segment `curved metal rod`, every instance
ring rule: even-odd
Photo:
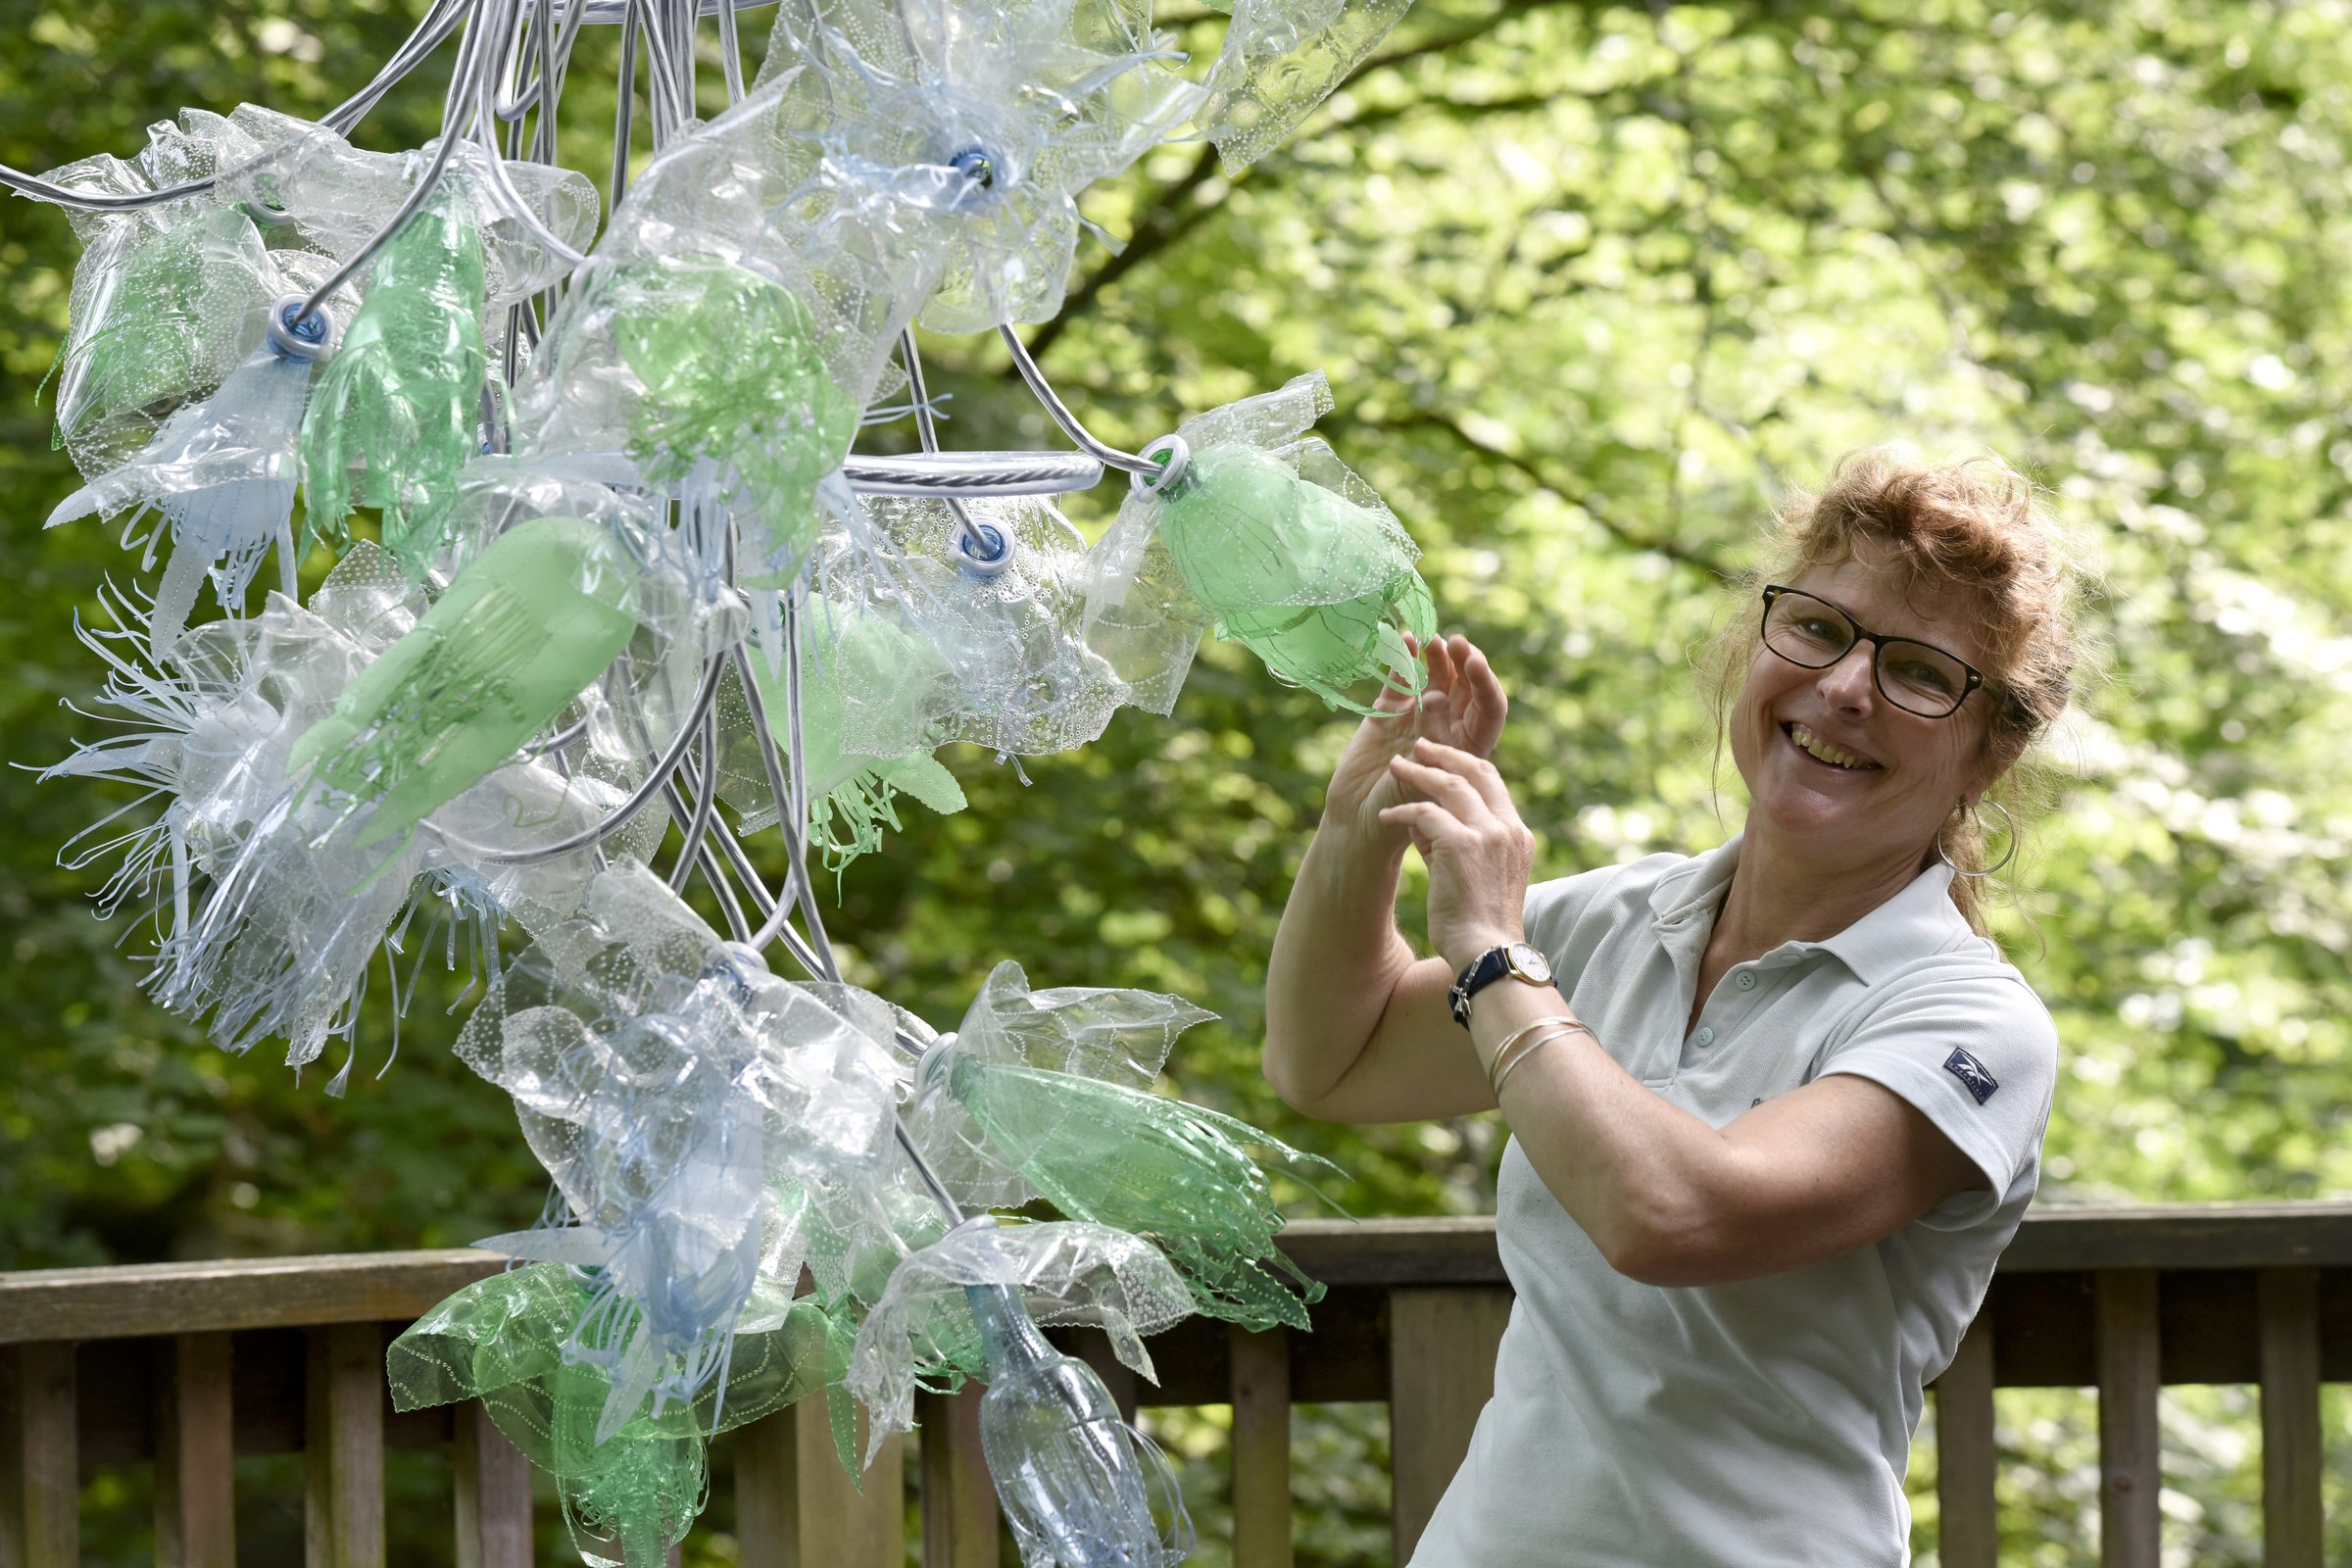
[[[723,822],[714,823],[711,838],[724,855],[756,906],[765,914],[772,940],[778,937],[802,969],[813,979],[838,978],[827,976],[816,954],[777,915],[788,906],[771,898],[757,875],[741,844]],[[894,1136],[929,1196],[953,1224],[960,1224],[966,1215],[916,1146],[894,1110]],[[907,1054],[919,1057],[924,1044],[894,1024],[894,1042]],[[703,848],[708,876],[716,873],[710,858],[710,845]]]
[[[676,96],[676,72],[667,40],[660,25],[650,0],[634,0],[631,31],[642,34],[647,67],[647,97],[653,116],[655,151],[667,143],[683,117]]]
[[[701,847],[699,860],[703,874],[720,905],[731,935],[735,940],[748,942],[751,928],[731,883],[726,878],[723,867],[708,842]]]
[[[627,186],[629,144],[634,127],[634,98],[638,30],[633,24],[636,0],[627,0],[621,33],[616,82],[616,102],[609,200],[611,211],[617,216]]]
[[[306,298],[291,326],[319,313],[323,303],[367,267],[423,207],[445,176],[461,135],[452,125],[463,125],[469,106],[480,85],[477,74],[469,70],[480,47],[482,28],[478,25],[486,0],[473,0],[445,110],[443,132],[427,171],[391,219]]]
[[[797,904],[808,928],[808,949],[813,972],[838,983],[840,972],[821,920],[816,895],[807,868],[807,847],[803,831],[807,806],[797,787],[804,765],[800,751],[800,718],[795,707],[788,702],[788,733],[793,778],[789,782],[780,770],[772,733],[741,644],[729,651],[745,691],[754,733],[776,806],[780,832],[785,841],[790,866],[791,901],[778,900],[751,945],[760,949],[784,930],[791,907]],[[797,663],[788,641],[787,664],[788,698],[797,694]],[[788,613],[784,632],[788,639],[798,636],[793,618]]]
[[[466,0],[437,0],[424,21],[371,80],[350,99],[322,117],[320,122],[346,136],[384,96],[436,50],[461,25],[469,8]]]
[[[542,741],[536,741],[523,748],[519,755],[525,761],[565,749],[586,733],[590,723],[590,719],[584,716],[572,724]]]
[[[533,158],[540,163],[555,163],[557,158],[558,113],[585,7],[573,7],[553,29],[552,40],[543,44],[540,53],[540,71],[543,81],[551,75],[554,83],[552,94],[545,93],[533,133]],[[551,8],[554,0],[541,0],[543,12]]]
[[[612,25],[623,21],[630,0],[588,0],[579,7],[589,24]],[[723,7],[723,0],[698,0],[697,15],[703,17],[719,15]],[[776,0],[733,0],[732,11],[759,9],[777,2]]]
[[[710,657],[692,710],[649,775],[613,812],[596,823],[554,843],[525,850],[508,851],[475,844],[440,828],[432,829],[452,846],[490,864],[530,865],[553,859],[601,844],[614,835],[650,803],[682,762],[687,751],[698,738],[700,724],[713,704],[726,659],[723,654]]]
[[[912,324],[902,328],[901,355],[909,382],[909,396],[916,420],[918,437],[926,456],[939,453],[935,411],[931,404]],[[958,553],[975,560],[993,560],[1004,555],[1009,541],[1002,535],[994,551],[960,500],[950,494],[947,503],[956,523],[958,535],[955,545]],[[900,17],[902,26],[906,25],[903,13]]]
[[[735,4],[716,4],[714,0],[712,8],[717,16],[722,69],[729,107],[741,103],[746,93]]]
[[[717,844],[763,922],[769,921],[779,907],[779,900],[768,892],[739,840],[721,817],[714,819],[709,842]],[[779,943],[810,978],[822,978],[821,965],[813,950],[789,923],[775,923],[770,940]],[[746,945],[754,945],[747,934]],[[789,912],[790,905],[781,906]]]
[[[319,123],[346,136],[386,94],[435,51],[462,23],[468,8],[467,0],[437,0],[414,31],[365,87],[321,118]],[[0,184],[27,198],[83,212],[120,212],[140,210],[211,191],[218,184],[218,174],[143,192],[117,194],[78,192],[0,164]]]
[[[516,124],[539,99],[543,79],[536,68],[536,52],[528,75],[523,72],[525,23],[536,32],[540,0],[522,0],[523,10],[519,10],[492,77],[496,85],[486,99],[487,116],[504,124]]]
[[[699,846],[692,863],[698,867],[719,903],[731,936],[735,941],[748,943],[752,932],[732,884],[728,881],[710,842],[707,840]],[[691,778],[691,769],[682,768],[677,776],[664,785],[664,799],[673,813],[682,818],[692,813],[678,780]]]
[[[466,0],[437,0],[407,40],[362,89],[321,117],[318,122],[345,136],[397,85],[456,31],[468,8]],[[165,204],[215,189],[217,174],[144,192],[118,194],[79,192],[0,164],[0,185],[29,199],[83,212],[128,212]],[[588,0],[561,7],[559,24],[569,34],[583,24],[612,25],[625,22],[629,0]],[[735,12],[771,5],[775,0],[698,0],[698,16],[719,16],[722,38],[735,34]],[[540,95],[536,79],[522,99],[500,101],[501,118],[518,119]],[[739,49],[728,51],[729,102],[740,102],[744,92]],[[562,92],[562,72],[558,72],[556,93]]]
[[[773,913],[778,902],[760,877],[740,840],[721,818],[713,820],[710,842],[716,845],[756,908],[763,918]],[[821,978],[819,960],[797,930],[787,924],[778,927],[775,938],[810,978]],[[894,1026],[894,1042],[910,1057],[921,1055],[927,1045],[903,1028]]]
[[[802,603],[797,593],[786,594],[779,608],[783,642],[787,730],[785,750],[789,764],[793,820],[792,838],[804,852],[810,810],[805,751],[804,654],[801,626]],[[811,925],[810,938],[822,951],[826,946],[813,890],[806,873],[805,853],[802,860],[805,912]],[[763,711],[758,722],[765,722]]]
[[[908,1159],[917,1176],[952,1226],[961,1224],[966,1216],[914,1144],[904,1123],[894,1107],[893,1118],[894,1136]]]
[[[506,0],[493,33],[506,39],[502,50],[485,46],[477,51],[481,76],[475,85],[471,136],[483,153],[491,199],[514,218],[543,245],[573,268],[585,263],[586,257],[555,233],[514,185],[497,141],[498,122],[493,110],[500,93],[498,74],[511,64],[520,38],[522,0]]]
[[[698,102],[699,69],[697,42],[698,20],[690,0],[669,0],[668,6],[671,53],[676,65],[676,99],[682,110],[681,128],[695,118]]]
[[[671,874],[670,885],[673,891],[682,889],[690,874],[708,830],[716,800],[716,731],[714,715],[707,715],[699,727],[702,782],[697,791],[693,809],[682,828],[683,836],[677,863]],[[672,798],[676,796],[678,779],[690,776],[692,769],[682,766],[669,782]]]
[[[908,378],[909,402],[916,421],[918,437],[924,454],[937,454],[940,450],[937,428],[937,415],[929,395],[913,327],[909,325],[902,329],[901,346],[902,359]]]
[[[1093,435],[1063,404],[1013,328],[1008,324],[999,327],[1019,375],[1054,422],[1079,448],[1106,465],[1130,473],[1156,474],[1160,466],[1138,455],[1109,446]]]

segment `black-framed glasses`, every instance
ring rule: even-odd
[[[1969,694],[1984,684],[1983,673],[1960,658],[1924,641],[1870,632],[1836,603],[1777,583],[1763,588],[1762,641],[1769,650],[1803,668],[1827,668],[1839,662],[1859,641],[1873,644],[1873,673],[1880,694],[1899,709],[1926,717],[1946,717],[1962,706]]]

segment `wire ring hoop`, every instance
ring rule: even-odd
[[[2008,866],[2015,858],[2019,849],[2020,839],[2014,818],[2008,810],[1996,801],[1984,800],[1981,805],[2002,814],[2008,835],[2008,849],[1999,861],[1989,866],[1975,870],[1966,869],[1953,860],[1944,846],[1942,828],[1938,830],[1936,841],[1938,858],[1958,875],[1974,879],[1991,876]],[[1972,809],[1964,799],[1955,806],[1954,815],[1963,815]]]
[[[323,309],[306,310],[305,296],[291,293],[271,305],[267,320],[267,341],[276,353],[288,360],[316,363],[327,357],[333,349],[337,335],[332,320]]]
[[[1168,434],[1158,438],[1144,448],[1139,456],[1154,466],[1149,472],[1140,470],[1131,472],[1131,487],[1138,492],[1153,496],[1162,494],[1182,480],[1188,468],[1191,455],[1189,445],[1180,435]]]

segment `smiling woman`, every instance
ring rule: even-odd
[[[2077,548],[2038,502],[2032,483],[1992,457],[1930,466],[1907,462],[1888,449],[1849,455],[1820,491],[1791,494],[1749,584],[1761,588],[1762,612],[1731,615],[1706,659],[1719,728],[1757,806],[1759,786],[1778,777],[1765,763],[1779,752],[1756,727],[1772,720],[1741,706],[1776,684],[1806,684],[1813,675],[1830,691],[1853,674],[1851,649],[1871,646],[1876,706],[1898,733],[1940,734],[1954,754],[1935,843],[1956,871],[1951,897],[1976,931],[1984,932],[1983,879],[2015,865],[2022,820],[2038,795],[2035,744],[2067,707],[2077,683],[2076,599],[2083,574]],[[1810,751],[1858,740],[1853,729],[1823,712]],[[1997,857],[1989,854],[1982,813],[1986,801],[2006,820]],[[1920,640],[1865,632],[1864,624],[1902,627]],[[1952,728],[1912,730],[1910,718],[1932,725],[1948,713]],[[1791,709],[1780,720],[1785,734],[1804,717]]]
[[[1927,1385],[1949,1361],[2035,1188],[2057,1059],[2050,1014],[1984,932],[1974,889],[1986,868],[1977,811],[2065,708],[2073,685],[2075,564],[2030,484],[1993,459],[1930,467],[1877,451],[1858,455],[1778,519],[1767,565],[1715,647],[1720,717],[1750,802],[1742,833],[1700,856],[1663,855],[1529,887],[1533,840],[1492,762],[1507,703],[1483,655],[1460,637],[1429,643],[1427,692],[1388,697],[1341,760],[1268,964],[1266,1077],[1296,1108],[1336,1121],[1394,1121],[1499,1108],[1513,1131],[1498,1179],[1497,1241],[1518,1298],[1471,1450],[1415,1551],[1421,1568],[1619,1562],[1738,1565],[1897,1564],[1908,1558],[1904,1474]],[[1431,958],[1417,959],[1393,919],[1405,848],[1428,861]]]

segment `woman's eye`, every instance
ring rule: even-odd
[[[1942,696],[1949,696],[1955,689],[1954,683],[1948,672],[1933,664],[1914,661],[1904,661],[1895,664],[1891,672],[1897,680],[1921,690]]]

